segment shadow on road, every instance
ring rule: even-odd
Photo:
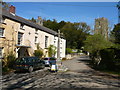
[[[99,76],[108,77],[109,78],[120,79],[120,76],[116,75],[114,75],[107,73],[99,71],[94,68],[91,63],[91,58],[90,60],[89,56],[84,56],[80,57],[78,60],[77,59],[78,63],[83,63],[92,69],[90,70],[85,70],[81,72],[77,72],[80,73],[87,73]]]
[[[77,59],[78,63],[84,63],[90,67],[91,67],[90,62],[91,64],[91,58],[90,60],[89,56],[81,56],[81,57]]]

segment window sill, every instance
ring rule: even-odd
[[[35,44],[38,44],[38,42],[35,42]]]
[[[21,30],[25,30],[26,29],[20,28]]]
[[[1,23],[6,25],[6,23],[2,22]]]
[[[5,38],[5,36],[0,36],[0,38]]]
[[[38,36],[38,33],[34,33],[37,34]]]

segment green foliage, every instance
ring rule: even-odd
[[[68,48],[66,48],[66,54],[71,54],[72,53],[72,49]]]
[[[120,24],[116,24],[118,25],[115,25],[113,31],[111,32],[111,36],[112,35],[114,39],[113,42],[117,44],[120,44]]]
[[[116,66],[114,66],[115,64],[114,65],[115,57],[114,59],[115,55],[114,49],[104,49],[100,51],[100,55],[102,60],[101,61],[99,66],[103,69],[106,69],[111,70],[115,68],[112,68]],[[112,66],[112,67],[111,68],[111,66]]]
[[[7,67],[9,68],[13,68],[13,65],[14,67],[16,57],[15,56],[12,51],[11,53],[10,51],[10,53],[7,57]]]
[[[49,28],[57,32],[58,30],[59,29],[60,29],[64,26],[66,22],[62,21],[58,23],[55,19],[51,20],[44,20],[43,23],[44,26]]]
[[[32,19],[28,19],[31,21],[35,23],[36,23],[36,20],[33,16]]]
[[[120,57],[118,53],[120,53],[120,49],[112,48],[105,48],[107,49],[100,50],[99,54],[101,58],[100,64],[96,65],[94,65],[95,69],[103,70],[116,71],[118,72],[120,69]]]
[[[89,26],[85,23],[84,22],[78,23],[74,23],[62,21],[58,23],[55,19],[53,20],[44,20],[43,26],[44,25],[46,27],[47,27],[55,31],[58,31],[59,28],[61,31],[62,34],[63,32],[63,35],[67,41],[67,48],[80,49],[83,45],[84,43],[83,42],[86,38],[86,37],[88,34],[90,30],[90,26]]]
[[[41,49],[40,45],[41,44],[37,43],[37,49]]]
[[[67,22],[61,30],[61,31],[64,35],[64,36],[67,41],[67,48],[79,49],[84,45],[83,41],[87,38],[86,37],[88,34],[90,30],[90,27],[85,23],[73,23]]]
[[[94,34],[96,35],[92,35],[88,36],[86,40],[84,41],[85,45],[84,47],[86,51],[90,52],[91,53],[102,50],[106,48],[109,48],[114,45],[110,42],[106,40],[105,39],[102,35]]]
[[[107,66],[106,63],[105,59],[108,59],[104,57],[107,56],[107,57],[110,56],[106,54],[108,53],[104,51],[105,52],[100,52],[103,50],[105,50],[112,47],[113,46],[115,45],[109,41],[106,40],[102,35],[96,34],[95,35],[91,35],[87,37],[87,38],[84,42],[85,44],[84,49],[89,52],[90,52],[90,56],[92,60],[93,65],[96,67],[97,65],[97,68],[102,61],[105,63],[104,66],[101,67],[106,67]]]
[[[38,49],[34,51],[34,56],[41,58],[43,55],[43,51],[40,49]]]
[[[54,57],[56,53],[56,47],[54,45],[50,45],[48,48],[48,56],[50,57]]]
[[[2,67],[2,73],[7,72],[9,72],[10,69],[7,67]]]

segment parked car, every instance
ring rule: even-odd
[[[47,57],[42,59],[45,61],[45,65],[48,66],[52,66],[50,65],[56,64],[56,58],[54,57]]]
[[[17,71],[20,70],[26,70],[30,72],[31,72],[35,69],[43,68],[42,69],[45,67],[45,62],[44,61],[39,59],[40,58],[34,57],[21,57],[23,58],[18,58],[15,63],[15,68]]]

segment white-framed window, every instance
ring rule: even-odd
[[[3,56],[3,49],[4,48],[0,47],[0,58],[4,57]]]
[[[48,46],[48,36],[45,36],[45,48],[49,47]]]
[[[0,37],[3,37],[4,35],[4,28],[0,28]]]
[[[23,34],[23,33],[18,32],[18,45],[21,45],[22,44]]]

